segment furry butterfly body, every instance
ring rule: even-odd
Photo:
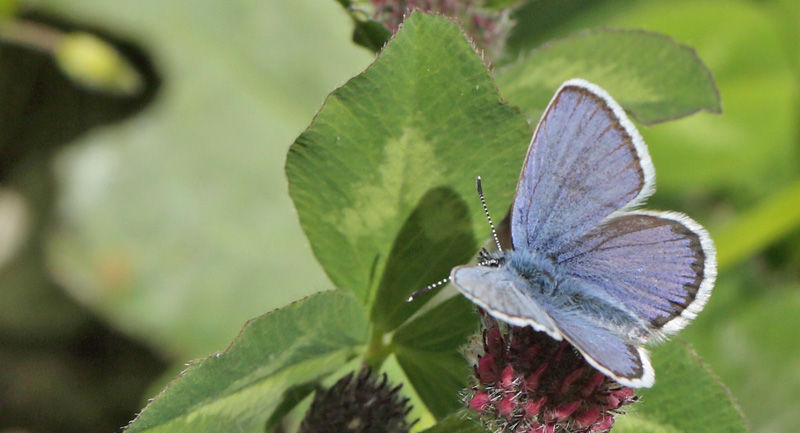
[[[511,212],[510,232],[513,249],[485,255],[477,266],[454,267],[449,278],[458,290],[493,316],[516,326],[530,326],[558,340],[567,339],[594,367],[628,387],[651,387],[655,376],[645,343],[662,340],[680,330],[701,311],[711,293],[716,275],[715,249],[709,235],[699,224],[681,213],[634,210],[654,191],[654,170],[646,145],[617,102],[596,85],[577,79],[564,82],[548,105],[533,136],[519,180]]]

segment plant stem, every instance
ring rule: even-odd
[[[61,42],[65,35],[62,31],[46,25],[25,20],[20,20],[10,19],[0,23],[0,40],[49,54],[53,54]]]
[[[369,366],[375,371],[378,371],[385,360],[392,352],[391,343],[385,343],[386,335],[376,327],[373,327],[368,346],[364,358],[364,363]]]

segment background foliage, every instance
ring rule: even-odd
[[[3,46],[0,56],[2,167],[2,225],[13,228],[5,238],[0,281],[0,396],[12,416],[0,418],[0,428],[22,427],[34,431],[108,431],[123,425],[188,360],[225,348],[246,320],[318,290],[331,288],[307,245],[288,197],[283,167],[288,146],[308,124],[326,95],[365,68],[375,57],[350,41],[352,23],[335,1],[249,2],[42,0],[19,2],[19,13],[36,13],[72,26],[87,26],[136,46],[122,49],[137,63],[147,83],[146,92],[131,101],[73,89],[41,56],[22,57],[19,48]],[[800,75],[800,11],[793,1],[708,1],[659,2],[533,1],[521,7],[509,44],[512,59],[551,39],[598,26],[652,29],[694,47],[716,77],[723,100],[723,116],[702,113],[682,120],[641,128],[657,166],[658,190],[649,207],[682,210],[704,223],[719,243],[721,276],[707,310],[682,334],[729,387],[756,431],[793,431],[800,417],[791,407],[800,397],[795,345],[800,314],[800,213],[800,176],[798,172],[798,79]],[[103,408],[104,399],[121,402],[113,412]],[[146,392],[140,383],[155,382]],[[43,102],[31,96],[48,94]]]

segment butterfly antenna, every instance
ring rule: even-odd
[[[480,175],[476,179],[477,190],[483,208],[491,229],[492,235],[495,241],[498,251],[502,252],[502,248],[499,241],[494,225],[485,202]],[[439,281],[416,291],[407,298],[407,302],[411,302],[416,298],[432,290],[449,282],[451,277],[447,278]],[[490,262],[489,253],[483,248],[480,253],[480,262]]]
[[[413,293],[407,298],[406,302],[412,302],[416,298],[428,292],[433,289],[443,285],[450,281],[450,276],[448,278],[441,280],[426,287],[418,290]]]
[[[477,191],[481,201],[482,206],[490,226],[492,235],[496,244],[498,251],[502,252],[502,248],[499,241],[496,231],[487,206],[485,200],[482,187],[481,179],[479,175],[476,180]]]

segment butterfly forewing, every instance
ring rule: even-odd
[[[554,338],[561,341],[561,336],[551,318],[545,311],[539,301],[532,295],[530,286],[527,282],[503,268],[497,268],[485,266],[461,266],[453,269],[451,273],[451,280],[458,289],[473,302],[500,319],[517,326],[530,326],[537,330],[546,332]]]
[[[512,209],[512,238],[515,249],[535,250],[547,254],[558,251],[586,233],[615,211],[642,201],[652,190],[653,170],[647,150],[640,136],[617,103],[598,87],[582,80],[570,80],[562,85],[547,108],[532,139],[519,181]]]

